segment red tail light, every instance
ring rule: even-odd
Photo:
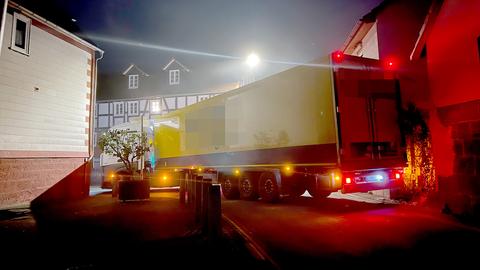
[[[333,51],[332,57],[333,55],[333,60],[338,63],[343,61],[344,57],[344,53],[341,51],[335,51],[334,53]]]
[[[393,57],[389,57],[391,58],[386,59],[384,63],[384,66],[386,70],[396,70],[398,67],[398,61]]]

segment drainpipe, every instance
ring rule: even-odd
[[[99,51],[100,55],[95,61],[95,69],[94,73],[92,94],[91,103],[93,110],[91,110],[90,121],[89,126],[90,124],[90,135],[89,133],[90,139],[89,147],[90,153],[89,160],[93,159],[94,153],[94,139],[93,141],[94,135],[94,122],[96,106],[96,95],[97,89],[98,69],[98,61],[102,59],[104,55],[104,51]]]
[[[3,2],[3,8],[1,13],[0,14],[0,57],[1,55],[1,47],[3,43],[3,40],[5,24],[7,12],[8,0],[0,0],[0,7],[2,2]]]

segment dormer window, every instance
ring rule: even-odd
[[[178,70],[170,70],[169,73],[169,84],[172,85],[177,85],[179,84],[180,76],[180,71]]]
[[[138,87],[139,79],[139,75],[129,75],[128,86],[129,89],[137,89]]]
[[[11,49],[24,54],[28,55],[29,51],[31,20],[25,16],[17,13],[14,13],[11,44]]]

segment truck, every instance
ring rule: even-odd
[[[401,106],[400,86],[394,71],[380,61],[335,53],[306,64],[298,66],[190,106],[153,119],[155,170],[160,175],[175,175],[181,178],[187,175],[203,175],[220,184],[223,195],[226,199],[260,200],[271,202],[286,196],[295,197],[307,192],[315,198],[321,198],[339,190],[344,193],[369,191],[383,189],[397,189],[403,186],[403,172],[406,165],[404,141],[398,122],[399,110]]]

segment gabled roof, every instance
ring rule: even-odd
[[[410,56],[410,60],[414,60],[419,58],[425,45],[426,45],[426,41],[432,29],[437,17],[443,3],[443,0],[436,0],[432,2],[432,3],[419,33],[419,37],[417,39],[414,47],[412,51]]]
[[[168,64],[163,68],[163,71],[167,70],[168,67],[174,63],[176,63],[180,66],[186,71],[188,72],[191,71],[177,60],[174,58],[172,58]]]
[[[151,76],[142,70],[136,65],[132,63],[132,64],[121,74],[126,75],[134,68],[141,74],[144,76]]]

